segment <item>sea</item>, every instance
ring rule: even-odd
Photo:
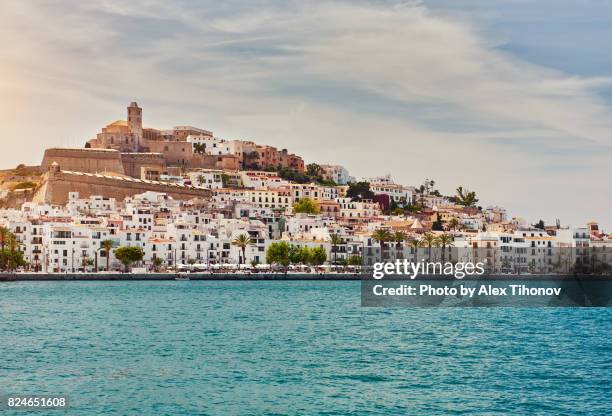
[[[0,282],[0,395],[68,397],[68,407],[61,410],[0,410],[2,414],[139,415],[608,415],[612,414],[612,308],[362,308],[359,281],[60,281],[56,282]]]

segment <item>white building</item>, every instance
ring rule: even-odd
[[[339,185],[345,185],[352,180],[349,174],[348,170],[342,166],[338,165],[329,165],[325,164],[320,166],[324,172],[323,175],[324,179],[335,181],[334,182]]]
[[[192,185],[199,186],[207,189],[214,190],[223,188],[223,170],[204,169],[200,169],[202,170],[192,171],[187,173],[188,178]]]

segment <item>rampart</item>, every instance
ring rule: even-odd
[[[43,172],[47,171],[53,162],[57,163],[64,169],[69,171],[93,173],[98,173],[111,172],[121,174],[125,174],[121,158],[120,152],[116,150],[105,149],[71,148],[50,148],[45,150],[43,160],[41,166]]]
[[[105,197],[114,198],[120,201],[129,196],[149,191],[165,193],[176,199],[185,200],[196,198],[209,199],[212,191],[199,187],[124,177],[119,177],[100,174],[59,170],[59,166],[52,166],[50,170],[45,176],[45,180],[38,193],[35,197],[35,200],[61,205],[67,203],[69,192],[78,192],[81,198],[87,198],[94,195],[99,195]]]

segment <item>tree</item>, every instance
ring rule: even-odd
[[[334,181],[330,179],[320,179],[317,181],[319,185],[326,186],[338,186],[338,184]]]
[[[397,243],[402,243],[407,240],[407,234],[401,231],[396,231],[398,232],[393,233],[393,241],[395,241]]]
[[[354,266],[358,266],[362,265],[362,260],[361,256],[357,255],[353,255],[349,256],[347,261],[348,265]]]
[[[320,165],[319,165],[315,163],[311,163],[307,165],[306,166],[306,171],[307,175],[314,179],[314,180],[321,179],[324,172]]]
[[[360,182],[349,183],[349,187],[347,191],[347,197],[351,198],[352,201],[360,201],[366,199],[370,200],[374,198],[374,193],[370,190],[370,186],[369,182],[362,181]]]
[[[222,173],[221,176],[222,183],[222,187],[225,188],[229,187],[231,178],[230,177],[228,174],[224,173]]]
[[[421,246],[429,248],[428,249],[428,260],[431,261],[431,254],[432,246],[436,245],[437,243],[437,239],[432,233],[428,232],[422,236],[421,240]]]
[[[434,191],[435,180],[426,178],[423,184],[420,188],[421,189],[421,193],[425,193],[429,195]]]
[[[386,251],[387,248],[386,243],[392,241],[394,236],[390,231],[383,229],[376,229],[372,234],[372,239],[379,242],[381,246],[381,254],[384,260],[387,258]]]
[[[309,198],[302,198],[293,205],[293,209],[295,213],[318,214],[320,211],[319,204],[315,201]]]
[[[443,223],[440,217],[439,213],[438,212],[436,220],[432,223],[432,225],[431,229],[434,231],[443,231],[444,227],[443,228]]]
[[[392,198],[390,198],[388,209],[384,210],[385,215],[393,214],[393,213],[398,211],[396,210],[401,210],[401,209],[396,201]]]
[[[458,219],[454,217],[450,219],[450,220],[448,223],[448,228],[453,230],[454,231],[455,231],[460,228],[460,223]]]
[[[155,257],[152,259],[153,269],[157,272],[164,262],[161,257]]]
[[[23,254],[19,249],[19,243],[16,236],[7,228],[0,226],[0,269],[5,270],[14,270],[19,267],[25,267],[27,263],[24,258]]]
[[[6,247],[8,240],[11,238],[12,234],[9,229],[3,226],[0,226],[0,250],[4,250]]]
[[[24,267],[28,265],[23,256],[23,253],[19,250],[7,248],[7,249],[0,250],[0,268],[3,270],[13,271],[19,267]]]
[[[6,249],[8,242],[14,238],[13,234],[8,228],[0,226],[0,253],[2,253],[2,258],[0,259],[1,263],[2,270],[6,270],[8,268],[9,260],[9,253]]]
[[[535,225],[534,223],[534,227],[538,229],[544,230],[545,228],[545,223],[541,218]]]
[[[380,229],[380,228],[375,230],[372,234],[372,239],[382,244],[382,243],[387,242],[392,240],[394,236],[391,232],[385,229]]]
[[[269,264],[278,264],[286,267],[290,264],[289,259],[289,244],[284,241],[271,243],[266,253],[266,262]]]
[[[257,169],[259,166],[259,153],[256,151],[252,151],[250,152],[244,152],[243,155],[243,167],[247,169],[253,169],[253,168]]]
[[[290,245],[288,253],[289,264],[306,264],[308,261],[309,252],[307,247],[302,247],[295,245]]]
[[[88,257],[84,257],[82,260],[82,265],[84,269],[88,267],[90,267],[94,265],[94,260]]]
[[[135,246],[123,246],[125,247],[120,247],[114,250],[115,257],[123,264],[125,268],[125,272],[127,273],[131,264],[137,262],[142,261],[144,254],[143,250],[139,247]]]
[[[456,203],[467,207],[471,207],[475,206],[478,201],[476,197],[476,193],[472,191],[466,190],[461,186],[456,189],[457,195],[453,198]]]
[[[204,154],[205,152],[206,147],[205,144],[201,143],[193,143],[193,149],[195,153],[197,153]]]
[[[240,248],[242,252],[242,256],[241,260],[239,257],[239,264],[242,264],[246,262],[246,247],[252,244],[253,244],[253,242],[248,235],[249,234],[241,234],[231,242],[231,244]]]
[[[276,169],[277,174],[283,179],[293,182],[300,183],[308,183],[313,180],[306,174],[287,167],[279,166]]]
[[[415,259],[415,263],[418,262],[418,248],[421,247],[421,241],[415,238],[411,238],[409,241],[409,245],[414,249]]]
[[[107,240],[103,240],[100,244],[100,248],[104,250],[105,251],[106,259],[106,272],[110,271],[110,252],[114,245],[113,241],[109,239],[105,239]]]
[[[315,266],[319,266],[323,264],[324,264],[327,259],[327,253],[326,251],[323,247],[319,246],[310,249],[309,257],[308,261],[310,265]]]
[[[341,236],[340,238],[337,234],[332,234],[331,237],[332,252],[334,253],[334,264],[337,264],[337,246],[343,243]]]
[[[437,236],[437,244],[441,246],[442,250],[442,263],[446,262],[445,261],[446,247],[448,247],[452,246],[454,240],[452,236],[450,234],[444,233]]]
[[[389,242],[394,240],[395,236],[395,234],[385,229],[376,229],[372,234],[372,238],[382,244],[383,243]]]
[[[422,203],[417,203],[415,204],[409,203],[405,206],[405,210],[409,213],[417,213],[422,211],[423,210],[423,206]]]

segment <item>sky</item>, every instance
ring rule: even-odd
[[[81,146],[107,123],[127,117],[125,108],[132,100],[140,103],[146,127],[166,128],[186,124],[212,130],[218,137],[247,139],[291,150],[310,162],[343,164],[356,178],[390,174],[400,183],[418,186],[426,178],[434,179],[442,194],[453,194],[457,185],[477,192],[481,206],[498,205],[506,207],[510,215],[553,223],[558,217],[564,225],[581,226],[594,219],[610,232],[612,226],[612,55],[608,52],[612,31],[612,2],[595,0],[539,1],[443,0],[421,1],[228,1],[96,0],[81,2],[56,0],[0,2],[0,71],[1,169],[22,163],[39,164],[46,146]]]

